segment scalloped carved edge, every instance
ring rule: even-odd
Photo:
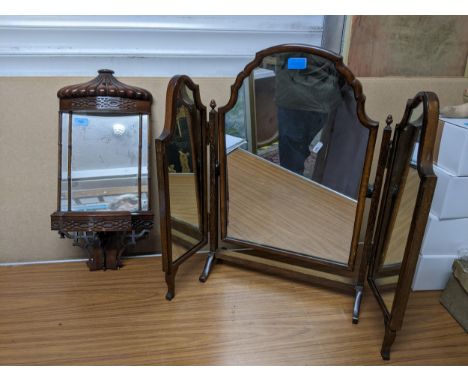
[[[355,99],[357,103],[357,114],[360,121],[366,128],[378,128],[379,123],[371,119],[365,112],[365,104],[366,98],[363,93],[362,84],[354,75],[351,71],[343,62],[343,57],[328,50],[311,45],[291,44],[282,44],[265,49],[257,52],[254,59],[246,65],[242,71],[237,76],[235,81],[231,86],[231,95],[227,104],[219,108],[218,111],[224,114],[234,107],[238,97],[238,92],[243,82],[261,62],[263,58],[272,54],[296,51],[313,54],[330,60],[334,63],[337,70],[345,79],[348,84],[352,87]]]

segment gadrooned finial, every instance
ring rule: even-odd
[[[389,126],[393,123],[393,118],[391,114],[389,114],[386,119],[386,123],[388,127]]]
[[[216,107],[216,103],[214,99],[213,98],[210,102],[210,106],[213,111]]]

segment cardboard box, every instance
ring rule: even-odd
[[[434,214],[430,213],[426,228],[426,230],[422,245],[421,252],[424,256],[429,255],[436,255],[445,254],[456,255],[459,257],[468,253],[468,218],[458,219],[449,219],[445,220],[439,219]]]
[[[422,254],[419,256],[417,268],[412,287],[413,291],[436,290],[442,290],[446,287],[448,279],[449,279],[452,273],[451,267],[453,263],[459,256],[448,253],[449,254],[426,255]]]
[[[431,209],[431,213],[439,219],[451,219],[468,218],[468,177],[461,177],[455,176],[441,168],[437,166],[434,166],[434,171],[438,178]]]
[[[441,122],[440,126],[442,130],[440,135],[441,137],[439,144],[436,162],[439,167],[456,176],[468,176],[468,119],[440,118]]]
[[[440,301],[443,306],[444,306],[457,322],[462,326],[464,330],[468,333],[468,294],[461,286],[452,274],[449,280],[445,289],[441,296]]]

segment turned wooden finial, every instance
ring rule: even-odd
[[[393,122],[393,118],[391,114],[389,114],[386,119],[386,120],[387,127],[391,127],[390,126]]]
[[[210,106],[213,111],[216,107],[216,103],[214,99],[213,98],[210,102]]]

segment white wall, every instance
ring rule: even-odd
[[[256,51],[278,44],[297,43],[321,46],[324,17],[320,16],[0,16],[0,76],[90,76],[100,68],[111,68],[120,76],[145,76],[170,77],[176,74],[187,74],[191,76],[234,77],[253,57]]]

